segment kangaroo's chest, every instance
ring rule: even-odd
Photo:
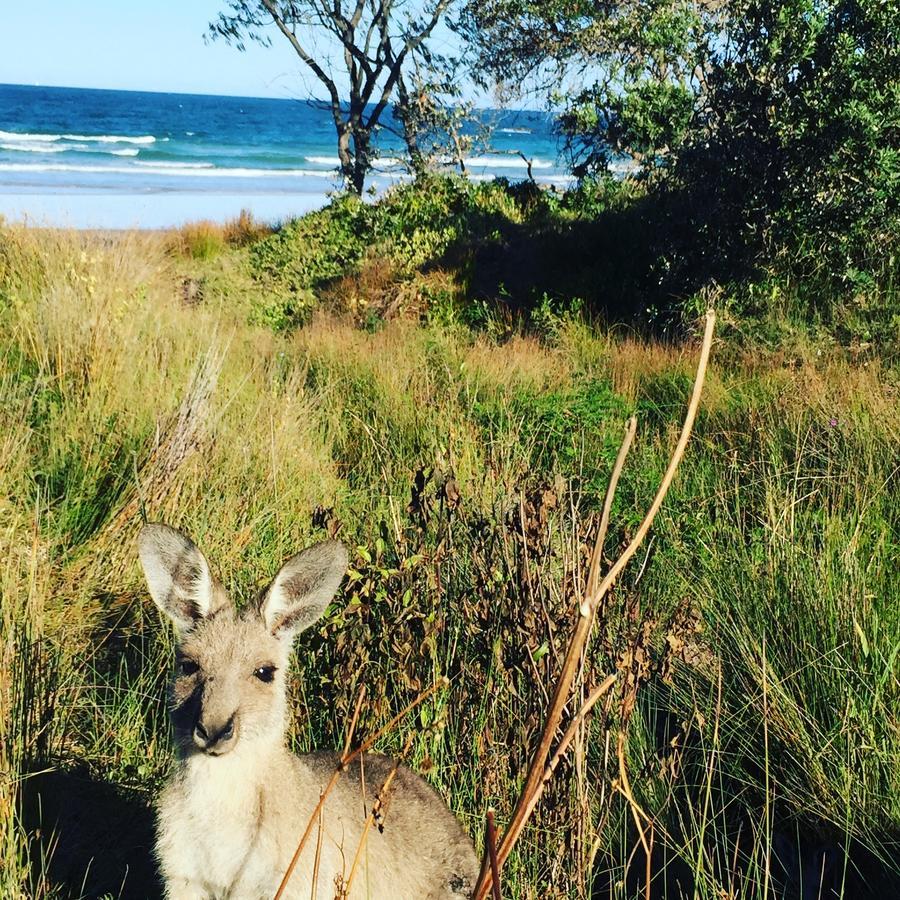
[[[415,868],[410,872],[407,862],[416,857],[409,847],[400,860],[389,836],[374,828],[363,838],[366,811],[353,789],[337,790],[326,801],[317,824],[314,809],[324,781],[316,777],[299,778],[295,763],[273,771],[266,767],[278,790],[259,782],[253,784],[228,771],[229,760],[218,759],[213,766],[182,767],[159,798],[157,852],[171,898],[182,897],[171,885],[187,885],[183,896],[208,900],[271,900],[307,826],[314,825],[291,877],[285,897],[295,900],[331,900],[355,871],[350,899],[419,900],[429,893],[416,885]]]
[[[157,851],[166,880],[180,880],[202,886],[204,895],[210,897],[242,897],[271,896],[273,880],[280,864],[281,851],[267,827],[266,795],[260,787],[217,772],[214,777],[207,777],[205,772],[187,772],[175,776],[159,800]]]

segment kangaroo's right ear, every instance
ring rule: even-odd
[[[274,635],[292,637],[311,625],[320,618],[335,595],[347,570],[348,558],[346,549],[338,541],[326,541],[308,548],[292,557],[283,565],[270,585],[261,596],[261,614],[266,625]]]
[[[138,539],[139,555],[151,596],[158,607],[173,620],[181,633],[189,632],[198,620],[218,611],[222,605],[221,590],[217,591],[206,559],[194,543],[179,531],[159,522],[143,526]]]

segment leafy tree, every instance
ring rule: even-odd
[[[882,0],[741,0],[730,13],[725,34],[727,52],[719,51],[710,67],[706,100],[695,111],[670,178],[689,214],[684,221],[702,232],[707,246],[717,247],[724,259],[762,259],[819,287],[836,281],[854,288],[895,269],[900,231],[900,5]]]
[[[559,120],[578,176],[604,174],[615,160],[631,156],[657,195],[660,278],[694,287],[705,278],[727,279],[763,259],[800,275],[857,284],[896,269],[900,228],[900,4],[891,0],[610,0],[472,0],[463,18],[466,34],[480,46],[479,72],[484,79],[503,77],[532,85],[563,109]]]
[[[623,2],[586,3],[582,0],[486,0],[466,6],[462,20],[463,31],[481,50],[476,70],[484,79],[531,85],[533,90],[544,91],[555,108],[562,110],[560,121],[577,175],[595,175],[605,170],[614,157],[627,155],[650,168],[657,166],[681,145],[696,109],[703,104],[712,45],[722,33],[723,5],[683,0],[627,0]]]
[[[417,55],[427,51],[427,41],[453,0],[427,0],[418,7],[410,0],[350,0],[345,6],[345,0],[229,0],[227,9],[209,26],[212,39],[220,38],[243,50],[247,39],[270,45],[273,30],[281,34],[329,95],[327,102],[335,127],[341,174],[349,189],[361,194],[375,154],[371,139],[402,82],[404,69]],[[337,69],[332,68],[328,54],[337,48]]]
[[[778,245],[801,248],[803,265],[811,272],[827,262],[842,276],[854,281],[856,274],[875,272],[900,250],[900,20],[900,4],[883,0],[855,0],[827,5],[826,10],[809,10],[806,14],[815,23],[809,36],[811,44],[784,77],[790,89],[790,102],[783,104],[771,125],[786,158],[786,176],[775,220]]]
[[[417,176],[452,165],[465,175],[467,158],[471,153],[488,146],[492,129],[487,121],[476,113],[474,101],[463,98],[460,86],[466,65],[462,58],[423,54],[415,59],[409,75],[405,73],[398,84],[398,102],[395,114],[402,124],[403,136],[408,147],[411,169]]]

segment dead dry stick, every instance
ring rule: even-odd
[[[611,508],[623,468],[637,429],[637,417],[632,414],[626,425],[625,435],[617,455],[605,496],[596,540],[589,567],[589,577],[585,593],[587,597],[593,596],[597,589],[600,569],[602,549],[604,545],[611,514]]]
[[[643,541],[668,491],[689,439],[698,410],[713,338],[716,314],[711,309],[707,313],[704,335],[692,393],[679,439],[651,506],[631,542],[596,588],[602,551],[601,538],[605,538],[603,517],[591,561],[584,599],[580,607],[581,615],[570,643],[541,737],[511,821],[498,850],[498,865],[502,866],[520,835],[528,816],[533,809],[532,796],[539,787],[552,740],[561,719],[564,707],[569,700],[571,688],[583,649],[592,627],[597,606]],[[634,435],[635,423],[632,418],[622,443],[604,503],[604,511],[611,507],[619,474]],[[484,858],[472,900],[484,900],[493,878]]]
[[[615,674],[611,674],[597,687],[593,690],[581,708],[572,719],[553,756],[547,766],[542,781],[542,787],[548,783],[562,758],[565,754],[576,733],[578,727],[589,714],[594,706],[609,690],[618,678]]]
[[[341,757],[342,760],[347,757],[358,720],[361,708],[366,692],[366,686],[364,683],[360,688],[350,724],[348,728],[344,746]]]
[[[530,797],[526,807],[526,819],[530,816],[540,799],[545,788],[550,782],[555,771],[575,736],[578,727],[601,697],[606,694],[616,681],[617,675],[611,674],[596,688],[591,693],[581,708],[571,721],[555,752],[544,770],[540,783]]]
[[[405,758],[412,744],[414,732],[411,732],[406,739],[404,747],[378,792],[376,801],[373,805],[373,809],[367,817],[354,858],[348,878],[343,886],[347,897],[350,893],[350,889],[366,844],[369,832],[378,812],[384,807],[385,799],[403,758]]]
[[[713,310],[708,310],[706,318],[706,326],[692,394],[679,439],[651,506],[629,545],[612,566],[593,597],[586,597],[581,607],[581,615],[588,615],[591,607],[596,605],[609,589],[635,553],[649,530],[668,491],[689,440],[699,407],[713,335],[715,323],[715,314]]]
[[[646,820],[652,830],[652,821],[636,801],[631,790],[624,757],[625,731],[621,730],[619,734],[617,745],[617,753],[619,769],[619,781],[618,788],[627,801],[635,823],[641,843],[645,852],[646,859],[649,860],[651,855],[651,845],[647,840],[642,820]]]
[[[367,751],[377,740],[390,730],[411,711],[439,689],[450,683],[446,677],[441,677],[434,684],[421,694],[383,727],[363,743],[359,748],[348,755],[345,750],[338,765],[320,796],[318,803],[312,813],[302,836],[280,883],[273,900],[281,900],[290,879],[327,797],[340,777],[346,770],[350,763]],[[348,748],[353,734],[349,733],[344,746]],[[357,703],[357,714],[361,701],[361,696]],[[356,713],[352,724],[355,725]]]
[[[527,777],[512,818],[498,850],[498,862],[501,867],[519,836],[529,813],[529,799],[538,788],[557,728],[570,695],[572,685],[581,662],[582,653],[593,624],[593,614],[578,618],[556,685],[540,740],[531,762]],[[604,541],[615,491],[636,431],[636,418],[632,416],[628,422],[607,489],[600,525],[591,558],[586,584],[586,595],[597,585]],[[489,872],[487,855],[485,854],[473,898],[479,900],[485,897],[492,877]]]
[[[580,617],[570,642],[537,749],[532,759],[525,785],[498,852],[498,863],[502,865],[518,837],[533,806],[529,799],[538,789],[548,755],[581,660],[582,653],[593,624],[593,615]],[[636,431],[636,419],[633,415],[628,422],[607,489],[599,528],[591,558],[586,585],[586,597],[596,588],[610,512],[616,488]],[[473,896],[477,900],[485,897],[489,880],[488,859],[485,853],[477,886]]]
[[[316,900],[318,884],[318,877],[320,865],[323,828],[322,811],[321,808],[317,819],[317,834],[311,890],[310,900]]]
[[[486,849],[488,854],[492,876],[492,886],[493,900],[502,900],[501,895],[501,888],[499,870],[499,865],[497,857],[497,838],[493,808],[488,808],[486,815]]]

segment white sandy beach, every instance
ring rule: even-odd
[[[324,205],[328,198],[326,193],[292,193],[145,192],[141,193],[71,192],[52,193],[14,193],[0,192],[0,215],[11,222],[27,222],[35,226],[101,229],[158,229],[178,226],[186,222],[206,219],[219,222],[236,217],[242,209],[248,209],[257,220],[275,223],[299,215]]]

